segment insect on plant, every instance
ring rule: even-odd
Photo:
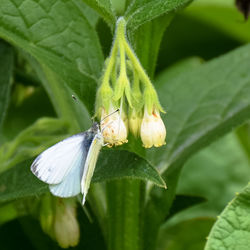
[[[64,198],[76,196],[80,193],[83,193],[82,205],[84,205],[86,196],[87,194],[101,147],[104,146],[103,131],[105,127],[100,131],[100,125],[96,122],[94,122],[91,128],[84,132],[72,136],[62,141],[51,147],[39,155],[34,161],[31,166],[32,173],[41,180],[49,185],[50,191],[53,195]],[[102,119],[101,123],[110,116],[119,111],[117,110]]]

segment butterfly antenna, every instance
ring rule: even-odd
[[[118,107],[118,109],[112,112],[103,118],[100,122],[100,123],[104,121],[105,119],[119,111],[120,109]]]

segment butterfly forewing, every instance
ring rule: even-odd
[[[41,180],[49,184],[50,192],[56,196],[63,197],[71,197],[83,192],[83,204],[85,199],[95,167],[98,155],[103,144],[103,139],[98,123],[94,123],[88,131],[70,137],[54,145],[39,155],[31,165],[31,171]]]
[[[49,148],[38,156],[32,164],[31,167],[31,171],[41,180],[49,184],[57,184],[63,181],[64,177],[68,175],[68,174],[72,168],[76,168],[76,166],[83,167],[87,154],[90,145],[93,138],[87,132],[83,132],[70,137],[60,142]]]

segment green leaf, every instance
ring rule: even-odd
[[[155,81],[157,85],[157,88],[160,88],[160,86],[166,84],[166,83],[170,83],[171,84],[172,79],[174,80],[180,74],[183,72],[188,72],[186,71],[191,70],[201,65],[203,61],[201,58],[197,57],[191,57],[182,60],[167,68],[163,71],[159,73],[156,77]]]
[[[168,219],[173,216],[177,213],[184,210],[188,208],[204,202],[206,201],[206,199],[200,196],[182,195],[176,195],[172,205],[169,211],[167,218]]]
[[[0,36],[27,52],[37,59],[40,64],[45,65],[56,74],[59,79],[64,80],[71,89],[76,92],[78,96],[90,110],[93,106],[96,84],[102,70],[103,61],[103,57],[97,35],[81,8],[79,6],[81,2],[74,0],[72,1],[46,0],[38,2],[33,0],[19,2],[15,1],[3,0],[0,6]]]
[[[241,42],[250,42],[250,35],[249,31],[250,27],[250,21],[245,21],[243,16],[238,10],[235,5],[235,1],[219,0],[221,1],[213,0],[214,1],[208,0],[197,0],[191,5],[182,13],[184,16],[192,18],[196,20],[209,26],[213,27],[218,30]]]
[[[203,250],[206,242],[206,238],[211,228],[214,223],[214,219],[208,218],[197,218],[199,219],[194,219],[181,222],[171,227],[161,228],[159,236],[156,250],[167,250],[165,249],[172,250]]]
[[[195,152],[237,126],[249,119],[250,101],[250,74],[249,70],[250,62],[250,45],[245,45],[225,55],[210,61],[180,74],[169,82],[162,84],[156,85],[162,105],[167,110],[167,114],[162,116],[168,130],[167,141],[167,146],[147,151],[149,159],[153,161],[154,165],[158,165],[163,171],[167,166],[169,170],[174,165],[179,165],[182,163]]]
[[[4,42],[0,40],[0,133],[2,129],[2,125],[6,114],[6,111],[8,106],[11,87],[11,82],[13,74],[13,53],[12,49],[9,45]]]
[[[136,179],[140,179],[150,181],[159,186],[163,187],[166,185],[157,171],[157,170],[144,160],[140,158],[135,154],[124,151],[119,151],[117,150],[113,151],[108,150],[101,153],[92,181],[95,182],[107,181],[117,179],[125,178]],[[14,167],[0,175],[0,202],[4,202],[19,198],[24,198],[30,196],[38,195],[48,191],[48,185],[38,180],[30,171],[30,166],[33,160],[28,160]]]
[[[127,20],[128,26],[128,30],[131,32],[138,28],[141,25],[146,22],[150,21],[155,18],[165,13],[169,14],[174,12],[180,9],[185,7],[187,4],[191,2],[191,0],[174,0],[170,1],[160,0],[135,0],[128,8],[125,14],[125,19]]]
[[[206,216],[215,217],[220,213],[234,196],[235,192],[241,190],[249,180],[250,172],[249,161],[245,152],[235,133],[230,133],[195,155],[185,164],[180,176],[177,191],[177,193],[187,193],[193,195],[198,195],[206,198],[207,202],[191,209],[182,214],[178,219],[190,219],[198,216],[202,217]]]
[[[168,132],[167,139],[167,146],[147,151],[147,158],[164,173],[163,175],[168,187],[167,191],[161,190],[155,187],[151,191],[151,199],[147,205],[146,220],[145,227],[146,231],[145,239],[149,239],[150,234],[152,239],[157,233],[157,229],[169,211],[174,195],[179,174],[184,162],[193,154],[213,141],[249,119],[250,109],[250,46],[246,45],[221,57],[205,63],[179,75],[170,82],[163,85],[156,86],[163,108],[168,112],[163,117]],[[149,249],[153,249],[153,240],[145,244]]]
[[[72,132],[75,133],[86,130],[90,127],[91,123],[88,111],[83,103],[79,100],[79,93],[81,93],[81,85],[78,83],[75,85],[76,93],[70,89],[67,85],[66,80],[62,79],[48,67],[45,65],[40,65],[33,59],[28,57],[29,60],[42,82],[44,87],[49,95],[57,114],[60,118],[64,120],[69,121],[72,128]],[[77,98],[77,101],[73,101],[72,94]]]
[[[221,214],[212,229],[208,237],[208,241],[205,248],[207,250],[215,250],[219,249],[224,250],[237,249],[241,250],[249,248],[250,242],[249,233],[250,235],[250,219],[249,215],[250,211],[250,182],[242,192],[236,194],[236,197],[232,200]]]
[[[24,162],[23,162],[14,167],[0,175],[0,202],[6,202],[21,198],[24,198],[32,196],[37,196],[49,191],[48,186],[42,182],[37,180],[30,170],[30,166],[33,160],[29,160]]]
[[[116,21],[116,17],[114,13],[112,8],[111,1],[109,0],[83,0],[83,2],[84,2],[100,14],[100,16],[102,16],[104,20],[108,23],[111,28],[114,27]]]
[[[248,123],[244,125],[237,130],[237,134],[242,146],[243,146],[244,150],[246,151],[247,155],[249,158],[250,160],[250,124]]]
[[[0,148],[0,173],[16,165],[17,164],[33,157],[40,153],[48,147],[63,139],[68,136],[69,126],[67,122],[58,119],[50,118],[41,118],[31,126],[19,133],[17,137],[13,140],[4,144]]]
[[[165,184],[158,172],[153,166],[143,159],[137,156],[136,154],[125,151],[117,150],[110,150],[101,152],[100,156],[93,179],[94,182],[99,182],[99,181],[116,179],[125,178],[132,178],[146,180],[150,181],[156,185],[161,187],[165,187]]]

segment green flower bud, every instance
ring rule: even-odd
[[[140,130],[142,119],[141,112],[136,112],[134,108],[130,113],[129,118],[129,129],[135,137],[138,137],[139,133],[140,135]]]

